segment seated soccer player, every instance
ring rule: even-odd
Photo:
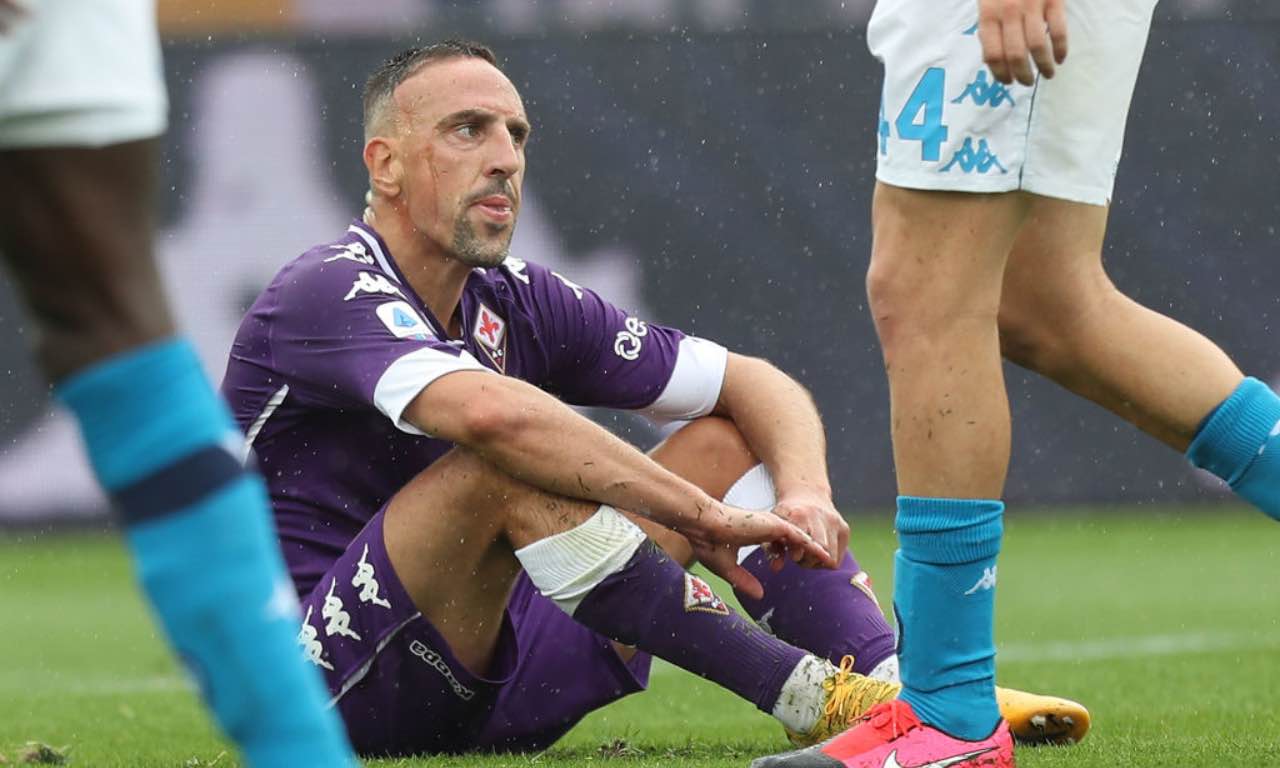
[[[366,86],[364,113],[371,207],[336,240],[313,248],[284,267],[252,307],[236,338],[223,387],[271,490],[279,536],[305,611],[298,644],[326,679],[358,751],[367,754],[542,749],[591,710],[646,686],[651,653],[713,680],[776,717],[799,744],[821,740],[900,688],[858,673],[894,678],[893,638],[859,568],[847,551],[848,528],[832,504],[821,421],[807,392],[772,365],[628,315],[561,275],[507,255],[520,204],[529,126],[519,94],[483,45],[450,42],[406,51],[381,65]],[[576,413],[567,404],[639,409],[666,420],[693,420],[647,456]],[[685,567],[696,559],[728,580],[771,633],[736,613]],[[1078,704],[1023,696],[1019,703],[1040,716],[1066,714],[1088,726]]]

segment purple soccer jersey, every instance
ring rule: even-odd
[[[313,248],[285,266],[252,306],[236,335],[222,389],[268,484],[285,557],[300,594],[306,595],[367,522],[406,482],[446,452],[452,444],[427,436],[401,418],[409,402],[436,378],[460,370],[484,370],[520,378],[571,404],[647,410],[666,418],[691,418],[710,412],[719,393],[726,355],[722,347],[628,315],[590,291],[545,268],[511,257],[500,267],[472,271],[457,311],[463,334],[454,340],[411,289],[376,231],[358,220],[336,241]]]

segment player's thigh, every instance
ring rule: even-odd
[[[621,656],[609,639],[582,626],[547,598],[541,596],[524,575],[517,582],[508,608],[521,658],[514,674],[498,693],[491,716],[479,736],[476,747],[486,751],[537,751],[549,747],[588,713],[647,686],[652,657],[638,650]]]
[[[306,659],[322,671],[332,698],[346,724],[355,747],[364,755],[463,751],[474,745],[500,690],[514,675],[519,654],[510,620],[503,611],[495,617],[500,629],[495,653],[484,674],[473,674],[459,659],[453,647],[433,622],[424,617],[399,579],[385,549],[384,512],[378,512],[302,601],[303,623],[297,640]]]
[[[409,481],[386,505],[382,527],[386,552],[398,579],[419,610],[458,648],[460,658],[474,669],[482,669],[487,662],[497,637],[498,625],[510,588],[521,568],[504,534],[512,511],[528,494],[525,487],[471,452],[455,447]]]
[[[163,297],[161,278],[152,256],[155,143],[151,139],[98,149],[69,148],[0,150],[0,247],[39,328],[42,364],[55,380],[90,363],[171,333],[172,326]]]
[[[171,332],[151,251],[155,201],[156,137],[164,130],[167,111],[153,3],[142,0],[103,0],[91,4],[69,0],[30,0],[20,21],[0,39],[0,244],[40,325],[43,363],[54,379],[95,360]]]
[[[1006,267],[1001,305],[1001,322],[1011,326],[1039,323],[1056,327],[1113,289],[1103,267],[1101,256],[1109,208],[1037,196],[1032,198],[1027,219],[1015,242]]]
[[[1073,0],[1069,5],[1071,56],[1052,81],[1041,78],[1032,86],[998,84],[982,61],[981,46],[976,34],[977,6],[970,0],[879,0],[869,25],[868,45],[883,63],[885,75],[879,124],[877,178],[884,183],[909,189],[991,193],[1021,190],[1088,203],[1105,203],[1110,195],[1128,108],[1155,0]]]

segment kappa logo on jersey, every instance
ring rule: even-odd
[[[344,301],[348,301],[363,293],[396,295],[404,298],[403,293],[382,274],[372,274],[366,271],[360,271],[350,290],[344,297]]]
[[[997,583],[997,570],[998,566],[985,567],[982,575],[974,585],[963,594],[969,596],[975,594],[980,591],[988,591],[994,589]]]
[[[880,607],[877,596],[875,594],[872,587],[872,582],[868,574],[864,571],[860,571],[851,578],[850,584],[859,589],[871,598],[878,608]]]
[[[413,640],[410,644],[409,649],[411,653],[439,672],[446,680],[455,694],[464,701],[469,701],[474,695],[474,691],[461,683],[439,653],[417,640]]]
[[[986,139],[979,139],[977,150],[974,149],[972,137],[966,137],[960,149],[956,151],[952,158],[945,166],[941,168],[939,172],[950,172],[953,167],[958,165],[964,173],[972,173],[987,174],[992,167],[998,168],[1002,174],[1007,174],[1007,170],[999,161],[997,155],[991,152]]]
[[[331,580],[331,586],[325,598],[321,614],[327,622],[325,628],[326,636],[340,635],[357,641],[361,640],[361,636],[350,628],[351,615],[344,608],[343,600],[334,594],[336,587],[336,577]]]
[[[686,572],[685,576],[684,605],[686,612],[705,612],[723,615],[729,614],[729,609],[722,599],[718,597],[707,583],[698,577]]]
[[[297,637],[297,642],[303,651],[304,658],[317,666],[333,671],[334,667],[323,658],[323,647],[318,640],[318,630],[309,624],[313,610],[313,606],[308,606],[301,629]]]
[[[515,257],[509,256],[504,259],[503,265],[514,277],[522,282],[526,285],[530,285],[530,279],[527,273],[527,264],[525,260]]]
[[[1016,102],[1005,85],[996,81],[989,79],[986,68],[978,70],[973,81],[967,85],[958,97],[952,100],[952,104],[962,104],[966,98],[971,98],[975,105],[997,108],[1007,103],[1012,107],[1016,106]]]
[[[389,609],[391,608],[389,601],[379,597],[379,585],[373,565],[367,562],[367,556],[369,552],[369,545],[365,543],[362,555],[356,567],[356,573],[351,582],[352,586],[361,589],[359,600],[363,603],[369,603]]]
[[[375,261],[374,256],[369,253],[367,248],[363,243],[356,242],[343,245],[330,245],[330,249],[339,251],[339,253],[323,260],[325,264],[339,260],[348,260],[365,265],[372,266]]]
[[[614,349],[615,353],[624,360],[633,361],[639,357],[643,343],[642,339],[648,334],[648,328],[645,322],[634,317],[627,317],[625,321],[625,330],[619,331],[615,338]]]
[[[382,322],[395,337],[403,339],[410,339],[425,341],[433,337],[431,329],[409,303],[402,301],[395,301],[385,303],[377,307],[376,313]]]
[[[584,298],[584,289],[579,285],[560,274],[560,273],[553,271],[551,274],[574,293],[575,297],[580,301]]]
[[[971,27],[965,30],[962,34],[966,36],[975,36],[979,29],[979,23],[975,22]]]
[[[507,343],[506,334],[506,321],[485,305],[481,303],[477,309],[472,336],[500,372],[505,372]]]

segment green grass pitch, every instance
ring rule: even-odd
[[[1257,513],[1228,507],[1135,512],[1099,509],[1042,515],[1010,514],[1000,567],[997,616],[1001,683],[1070,696],[1091,706],[1094,730],[1083,744],[1068,748],[1019,749],[1018,760],[1024,768],[1059,766],[1278,766],[1280,758],[1280,529]],[[134,590],[119,543],[111,536],[0,534],[0,753],[12,763],[28,740],[69,748],[69,765],[138,768],[237,765],[203,715],[193,694],[163,649]],[[661,664],[648,691],[593,714],[556,747],[543,755],[374,761],[375,766],[746,766],[750,757],[784,747],[781,731],[770,719],[706,682]],[[886,515],[854,521],[853,545],[883,597],[890,595],[892,537]]]

